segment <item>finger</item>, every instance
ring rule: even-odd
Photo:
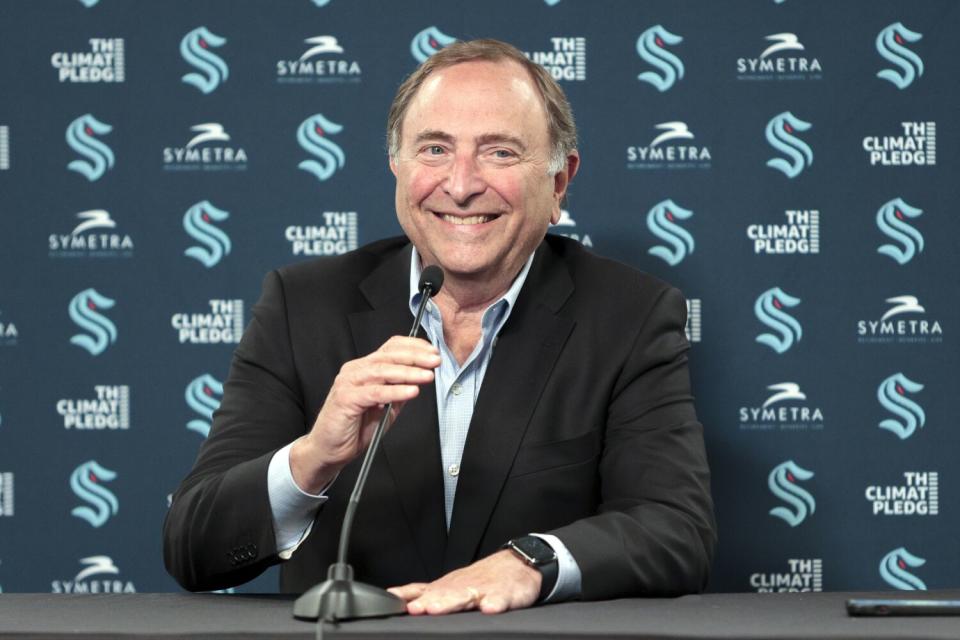
[[[422,595],[427,587],[427,583],[411,583],[404,585],[387,589],[391,593],[408,602]]]
[[[355,407],[361,412],[370,409],[383,406],[389,403],[400,402],[405,402],[419,396],[420,387],[416,385],[387,384],[389,385],[368,385],[347,390],[338,395],[338,401],[348,406]]]
[[[382,362],[368,362],[343,369],[345,384],[426,384],[434,380],[434,373],[432,368],[426,367],[412,366],[380,361]]]
[[[426,613],[433,615],[439,615],[463,611],[477,608],[482,595],[475,589],[465,588],[450,589],[429,591],[417,601],[422,601]]]
[[[394,343],[389,341],[369,356],[375,360],[386,360],[398,363],[432,368],[439,365],[440,359],[440,354],[437,348],[425,340],[417,338],[405,338],[403,342]]]
[[[493,594],[488,594],[480,600],[479,607],[482,613],[487,614],[497,614],[505,612],[510,608],[508,600],[504,596]]]

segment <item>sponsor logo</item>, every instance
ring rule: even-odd
[[[323,7],[329,4],[330,0],[312,0],[313,4],[318,7]]]
[[[902,295],[889,298],[885,301],[892,306],[879,320],[858,320],[857,325],[858,343],[910,343],[914,344],[943,343],[943,330],[939,320],[916,316],[926,314],[926,309],[919,302],[917,297],[910,295]],[[898,317],[904,315],[908,316],[905,318]]]
[[[802,325],[783,309],[796,307],[802,300],[785,293],[780,287],[774,287],[761,294],[757,299],[754,306],[755,316],[761,323],[774,330],[777,334],[764,333],[757,336],[755,341],[769,347],[779,354],[783,354],[802,338]]]
[[[865,498],[871,506],[873,515],[891,516],[916,515],[939,515],[939,473],[935,471],[909,471],[903,473],[905,483],[894,485],[868,485],[865,491]]]
[[[68,306],[69,317],[76,325],[88,332],[73,335],[70,339],[70,343],[84,349],[94,356],[98,356],[111,344],[115,343],[117,339],[117,329],[115,324],[100,312],[101,309],[110,309],[115,305],[115,301],[102,295],[92,288],[88,288],[74,296]]]
[[[545,4],[546,4],[551,7],[555,6],[561,2],[561,0],[544,0]]]
[[[246,170],[248,159],[244,148],[221,145],[216,143],[230,141],[231,137],[220,123],[201,123],[190,128],[195,134],[187,143],[185,147],[167,147],[163,149],[163,169],[168,170],[186,171],[207,170]]]
[[[0,170],[9,170],[10,166],[10,154],[9,127],[6,125],[0,125]]]
[[[286,227],[284,237],[290,244],[292,256],[316,256],[339,255],[357,248],[357,213],[353,211],[342,212],[324,211],[322,224],[312,225],[291,225]]]
[[[824,419],[822,411],[819,407],[806,402],[807,397],[798,384],[793,382],[784,382],[768,386],[767,390],[774,392],[759,406],[746,406],[739,409],[740,430],[759,431],[783,431],[822,430],[824,426]]]
[[[927,590],[925,583],[919,578],[909,572],[908,568],[915,569],[924,565],[927,561],[911,553],[902,546],[886,554],[880,562],[879,571],[881,578],[889,585],[898,590]]]
[[[925,413],[921,406],[911,399],[907,397],[907,393],[917,393],[923,389],[924,385],[912,381],[901,373],[897,373],[883,380],[879,386],[877,392],[877,398],[882,407],[900,419],[888,418],[880,422],[878,426],[894,433],[902,440],[911,436],[917,428],[922,428],[925,424]]]
[[[924,239],[922,234],[907,222],[907,218],[915,218],[920,216],[923,211],[908,204],[898,197],[882,205],[876,214],[876,223],[881,232],[901,245],[885,244],[878,247],[877,252],[888,256],[901,265],[908,263],[918,252],[922,252],[924,247]]]
[[[51,66],[58,70],[58,79],[60,83],[68,82],[72,83],[125,82],[124,38],[89,38],[89,51],[67,52],[54,52],[51,57]]]
[[[903,131],[903,135],[887,136],[865,136],[862,143],[863,148],[867,153],[871,166],[931,166],[936,164],[936,121],[906,121],[900,123]]]
[[[196,70],[182,76],[182,82],[193,86],[205,94],[210,94],[223,82],[229,78],[229,69],[225,61],[219,56],[211,51],[211,48],[219,48],[227,42],[225,38],[214,34],[205,27],[201,26],[187,33],[182,39],[180,45],[180,53],[184,60]]]
[[[2,318],[2,311],[0,311],[0,347],[12,347],[17,345],[19,333],[16,324],[9,320]]]
[[[48,239],[48,257],[53,258],[129,258],[133,257],[134,244],[132,238],[127,234],[113,232],[117,225],[107,210],[97,209],[78,212],[75,217],[81,221],[68,234],[49,234]]]
[[[673,87],[676,81],[684,77],[685,68],[683,62],[673,53],[666,49],[667,45],[676,45],[682,42],[683,38],[666,30],[663,26],[658,24],[645,30],[638,38],[636,42],[636,49],[639,56],[647,63],[660,72],[646,71],[638,75],[638,80],[653,85],[659,92],[664,92]]]
[[[646,220],[647,228],[658,238],[669,246],[657,245],[649,249],[648,253],[665,261],[671,266],[676,266],[689,254],[693,252],[695,244],[693,236],[684,228],[677,224],[677,220],[687,220],[693,216],[693,212],[678,205],[670,199],[666,199],[655,205],[649,210]]]
[[[239,299],[210,299],[209,303],[210,313],[178,313],[173,315],[171,319],[171,325],[176,331],[180,343],[199,344],[216,344],[239,343],[242,335],[244,324],[244,302]]]
[[[686,303],[687,311],[687,320],[685,324],[685,331],[688,342],[693,343],[701,342],[701,326],[702,322],[701,309],[701,299],[687,299]]]
[[[318,113],[309,117],[300,124],[297,131],[297,141],[303,150],[310,154],[313,158],[301,161],[297,167],[312,174],[321,182],[330,178],[338,169],[342,169],[345,164],[345,154],[340,146],[329,139],[328,135],[337,135],[343,130],[343,126],[327,119],[323,114]]]
[[[72,399],[68,398],[58,400],[56,404],[57,413],[63,417],[63,422],[65,430],[128,430],[130,423],[130,388],[126,385],[94,385],[95,398]]]
[[[130,581],[108,576],[118,576],[120,571],[110,557],[101,555],[82,558],[79,562],[83,567],[72,580],[54,580],[51,584],[51,593],[80,594],[109,593],[137,593],[134,584]]]
[[[68,125],[65,137],[70,148],[86,160],[72,160],[67,166],[68,170],[74,171],[82,175],[92,182],[101,178],[107,170],[113,168],[115,161],[114,154],[110,147],[94,136],[105,135],[113,130],[112,126],[101,122],[92,115],[88,113],[76,119]]]
[[[923,75],[924,69],[923,61],[917,54],[906,47],[906,43],[914,43],[921,39],[923,35],[906,28],[902,23],[898,22],[887,26],[878,34],[875,42],[877,51],[880,56],[897,67],[896,69],[887,68],[883,69],[876,74],[878,78],[889,81],[901,90],[911,85],[915,79]]]
[[[208,436],[213,418],[213,414],[219,406],[223,395],[223,387],[222,383],[209,374],[203,374],[190,382],[185,389],[185,400],[190,409],[200,415],[203,419],[194,418],[186,424],[186,428],[199,434],[204,438]]]
[[[565,209],[561,209],[560,218],[556,224],[551,226],[552,232],[556,235],[563,236],[579,242],[586,247],[592,247],[594,246],[589,234],[585,233],[574,232],[577,223],[572,217],[569,211]]]
[[[214,221],[221,222],[229,218],[229,212],[217,208],[208,201],[204,200],[193,205],[186,212],[183,218],[183,228],[190,237],[199,242],[200,246],[194,245],[184,251],[184,255],[195,259],[207,268],[211,268],[219,263],[224,256],[229,254],[232,246],[229,236],[213,224]]]
[[[751,224],[746,229],[747,238],[752,241],[754,254],[779,255],[808,254],[819,253],[820,243],[819,210],[812,209],[808,210],[786,210],[784,214],[786,218],[786,222],[782,224]]]
[[[99,1],[100,0],[79,0],[86,8],[90,8],[96,5]]]
[[[793,460],[788,460],[775,467],[768,476],[768,486],[771,492],[791,507],[778,506],[769,511],[770,515],[780,518],[792,527],[796,527],[804,521],[809,515],[814,513],[816,504],[812,495],[805,489],[797,484],[798,481],[806,481],[813,477],[814,473],[799,467]]]
[[[737,79],[753,81],[784,80],[822,80],[822,67],[818,58],[802,54],[806,49],[794,33],[779,33],[766,36],[767,45],[758,57],[739,57],[736,63]]]
[[[550,37],[551,49],[544,51],[524,51],[526,57],[547,69],[556,81],[581,81],[586,80],[586,37]]]
[[[786,572],[755,573],[750,575],[749,582],[751,589],[759,593],[782,592],[822,592],[822,559],[818,558],[808,559],[788,559]]]
[[[432,55],[441,49],[453,43],[457,39],[443,33],[435,26],[430,26],[417,33],[410,42],[410,51],[415,60],[419,63],[423,63]]]
[[[712,157],[709,147],[688,143],[684,144],[678,141],[693,140],[695,136],[684,122],[674,121],[657,124],[654,128],[660,132],[647,146],[628,146],[626,152],[628,169],[707,169],[711,167]]]
[[[118,512],[119,502],[115,495],[101,483],[113,481],[118,474],[91,460],[78,466],[72,473],[70,477],[70,486],[75,495],[88,504],[75,507],[71,512],[72,515],[86,521],[95,528],[103,526],[109,518]]]
[[[343,57],[344,49],[338,42],[336,37],[331,35],[321,35],[308,38],[303,41],[310,46],[296,60],[278,60],[276,64],[276,82],[284,84],[341,83],[360,83],[362,71],[358,62]]]
[[[14,486],[14,474],[11,472],[0,472],[0,517],[12,517],[15,513]]]
[[[768,143],[775,149],[788,157],[789,161],[782,158],[773,158],[767,161],[767,166],[780,171],[792,180],[813,162],[813,152],[809,145],[794,135],[797,131],[802,132],[809,130],[812,125],[797,118],[790,112],[784,112],[769,120],[765,130],[765,135]]]

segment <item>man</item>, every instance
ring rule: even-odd
[[[561,599],[676,594],[703,589],[715,542],[707,463],[689,389],[684,301],[676,289],[624,266],[592,255],[570,240],[545,235],[580,164],[572,115],[563,92],[546,71],[503,42],[483,40],[452,45],[427,60],[399,89],[388,120],[389,165],[396,178],[396,211],[407,238],[380,241],[344,256],[294,265],[270,274],[236,355],[212,432],[174,500],[164,528],[167,569],[188,589],[208,590],[245,582],[281,560],[281,589],[299,593],[319,581],[334,558],[343,512],[364,451],[387,403],[393,402],[393,424],[375,461],[353,531],[349,559],[359,580],[392,588],[413,614],[436,614],[474,608],[490,613]],[[446,277],[423,322],[423,338],[399,337],[420,299],[415,287],[422,266],[440,265]]]

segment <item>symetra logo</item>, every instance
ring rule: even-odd
[[[51,593],[80,594],[109,593],[136,593],[136,589],[132,581],[110,578],[105,576],[116,576],[121,572],[109,556],[101,555],[82,558],[79,562],[83,567],[72,580],[54,580],[51,584]]]
[[[712,156],[709,147],[691,143],[683,144],[674,141],[692,140],[696,137],[689,129],[686,123],[679,121],[659,123],[654,128],[659,132],[647,146],[627,146],[627,168],[644,170],[655,169],[711,169]]]
[[[186,426],[188,430],[194,431],[205,438],[209,435],[214,412],[219,407],[223,393],[223,387],[222,383],[209,374],[205,373],[191,381],[185,389],[185,400],[188,406],[196,413],[200,415],[203,419],[196,418],[189,421]]]
[[[205,94],[210,94],[223,82],[229,77],[229,69],[225,61],[219,56],[211,51],[210,47],[219,48],[227,42],[226,38],[214,34],[205,27],[201,26],[187,33],[180,42],[180,52],[184,60],[197,70],[182,76],[182,81],[195,87]]]
[[[19,333],[15,323],[8,319],[2,317],[3,313],[0,310],[0,347],[12,347],[17,345]]]
[[[788,294],[778,287],[774,287],[761,294],[757,299],[754,306],[755,316],[760,322],[776,331],[778,335],[764,333],[757,336],[756,341],[769,347],[779,354],[783,354],[802,338],[802,326],[797,320],[783,310],[786,308],[792,308],[797,306],[801,300]]]
[[[879,320],[858,320],[857,325],[858,342],[864,344],[870,343],[881,344],[899,343],[904,344],[934,344],[943,342],[943,330],[939,320],[916,316],[926,316],[926,310],[917,297],[912,295],[902,295],[885,299],[891,306]],[[903,319],[898,316],[909,316]]]
[[[75,295],[71,300],[68,308],[69,316],[76,325],[88,332],[76,334],[70,338],[70,343],[84,349],[94,356],[100,355],[111,344],[115,343],[117,339],[117,329],[115,324],[100,312],[101,309],[110,309],[115,305],[115,301],[102,295],[92,288],[88,288]]]
[[[297,141],[302,148],[314,157],[312,159],[302,160],[297,167],[312,174],[320,181],[326,181],[339,169],[343,168],[345,164],[345,154],[339,145],[329,139],[328,134],[337,135],[343,130],[343,126],[329,120],[320,112],[309,117],[300,124],[297,131]]]
[[[919,41],[923,35],[906,28],[902,23],[898,22],[887,26],[878,35],[875,42],[877,51],[881,57],[898,67],[897,69],[885,68],[877,73],[876,77],[889,81],[901,90],[905,89],[913,83],[915,79],[923,75],[924,69],[923,59],[905,46],[907,42],[912,43]]]
[[[14,488],[14,474],[11,472],[0,472],[0,517],[12,517],[15,513]]]
[[[297,256],[316,256],[339,255],[357,248],[358,244],[357,224],[358,218],[356,211],[337,212],[331,211],[326,211],[322,213],[324,223],[311,225],[291,225],[286,227],[284,234],[285,239],[290,243],[292,255]]]
[[[701,300],[695,298],[686,300],[687,316],[687,320],[685,324],[685,332],[688,342],[693,343],[701,342],[702,332]]]
[[[794,178],[812,164],[814,155],[812,150],[808,144],[794,135],[797,131],[802,132],[809,130],[812,125],[795,117],[791,112],[783,112],[770,120],[767,125],[765,131],[766,140],[772,147],[786,156],[790,161],[780,158],[774,158],[767,161],[767,166],[780,171],[789,178]]]
[[[870,165],[893,166],[931,166],[936,164],[936,121],[906,121],[900,123],[903,131],[903,135],[889,136],[867,136],[863,138],[862,147],[867,152]]]
[[[89,38],[90,51],[68,52],[54,52],[51,57],[51,66],[58,70],[58,79],[60,83],[68,82],[72,83],[125,82],[124,38]]]
[[[561,209],[560,214],[560,218],[556,224],[552,225],[550,229],[554,234],[569,238],[578,242],[587,247],[593,247],[594,245],[589,234],[576,231],[577,223],[568,210]]]
[[[865,498],[870,505],[873,516],[903,516],[907,515],[936,516],[939,512],[939,471],[909,471],[903,473],[904,483],[894,485],[868,485],[865,490]]]
[[[736,63],[737,79],[748,81],[789,80],[822,80],[822,67],[818,58],[800,54],[806,50],[795,33],[779,33],[766,36],[767,45],[758,57],[739,57]]]
[[[92,182],[101,178],[107,170],[113,168],[115,161],[114,154],[110,147],[94,136],[99,135],[105,135],[111,132],[113,127],[98,120],[92,115],[88,113],[71,122],[66,131],[66,141],[70,148],[87,160],[73,160],[67,165],[68,169],[79,173]]]
[[[9,170],[10,166],[10,149],[9,126],[5,125],[0,125],[0,171]]]
[[[927,590],[925,583],[919,578],[909,572],[908,568],[915,569],[924,565],[927,561],[911,553],[903,546],[886,554],[880,562],[879,571],[881,578],[889,585],[898,590]]]
[[[785,210],[786,224],[751,224],[746,227],[746,237],[753,242],[754,254],[777,255],[810,254],[819,253],[820,239],[819,210],[815,209]]]
[[[195,134],[187,143],[185,147],[167,147],[163,149],[164,170],[188,171],[205,170],[247,170],[248,157],[243,147],[225,146],[217,143],[230,141],[231,137],[220,123],[202,123],[189,128]]]
[[[797,481],[806,481],[813,477],[814,473],[800,467],[793,460],[788,460],[775,467],[768,476],[768,487],[773,494],[791,507],[778,506],[769,511],[770,515],[780,518],[792,527],[796,527],[804,521],[809,515],[814,513],[816,504],[812,495],[805,489],[797,485]]]
[[[880,422],[878,426],[895,434],[902,440],[911,436],[918,428],[922,428],[925,424],[925,413],[921,406],[905,395],[909,393],[919,393],[925,386],[911,380],[899,372],[885,379],[879,386],[877,392],[877,399],[883,407],[900,419],[888,418]]]
[[[556,81],[581,81],[586,80],[586,37],[550,37],[551,49],[544,51],[524,51],[525,57],[544,67]]]
[[[787,592],[822,592],[823,579],[822,558],[810,558],[808,559],[787,559],[787,571],[783,572],[754,573],[750,575],[749,582],[751,589],[758,593]]]
[[[180,343],[201,344],[216,344],[239,343],[242,335],[244,324],[244,302],[239,299],[209,299],[210,313],[175,313],[171,319],[171,325],[176,331]]]
[[[876,214],[876,223],[881,232],[901,245],[885,244],[878,247],[877,251],[894,259],[898,264],[903,265],[907,263],[918,253],[923,251],[924,245],[924,236],[906,221],[906,219],[919,217],[923,211],[906,203],[903,199],[898,197],[882,205]]]
[[[739,422],[741,430],[752,431],[783,431],[822,430],[824,426],[824,417],[821,408],[807,402],[807,397],[798,384],[793,382],[783,382],[767,386],[767,390],[773,393],[759,406],[744,406],[739,409]]]
[[[457,39],[443,33],[435,26],[430,26],[416,34],[411,41],[410,46],[410,51],[415,60],[419,63],[423,63],[432,55],[441,49],[453,43]]]
[[[355,83],[361,80],[361,67],[357,61],[348,59],[343,56],[344,50],[334,35],[319,35],[303,40],[309,47],[296,60],[279,60],[276,64],[276,82],[284,84],[341,83]]]
[[[101,209],[80,211],[75,217],[81,221],[68,233],[52,234],[48,235],[48,257],[53,258],[133,258],[134,243],[130,235],[114,232],[117,225],[108,211]]]
[[[659,245],[649,248],[648,253],[662,259],[671,266],[677,266],[686,256],[694,251],[695,244],[693,236],[675,221],[679,220],[687,220],[693,216],[693,212],[678,205],[671,199],[667,199],[653,206],[649,211],[646,218],[646,223],[650,232],[670,246]]]
[[[91,460],[78,466],[72,473],[70,477],[70,487],[76,496],[87,503],[87,505],[77,506],[71,511],[72,515],[84,520],[96,528],[103,526],[109,518],[118,512],[119,502],[115,495],[101,484],[114,480],[118,474]]]
[[[126,385],[94,385],[95,397],[78,399],[66,398],[58,400],[56,404],[56,412],[63,417],[63,422],[65,430],[128,430],[130,425],[130,388]]]
[[[183,218],[183,227],[187,234],[203,246],[190,246],[183,254],[195,259],[208,268],[216,266],[225,255],[229,255],[232,245],[229,236],[213,224],[214,221],[221,222],[229,218],[229,212],[217,208],[208,201],[204,200],[193,205],[186,212]]]
[[[683,78],[685,70],[683,62],[673,53],[666,49],[667,45],[676,45],[682,42],[683,38],[666,30],[663,26],[658,24],[645,30],[638,38],[636,42],[636,51],[645,62],[659,70],[659,73],[652,71],[646,71],[638,75],[638,80],[653,85],[659,92],[664,92],[673,87],[676,81]]]

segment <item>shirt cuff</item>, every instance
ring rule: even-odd
[[[318,495],[310,494],[302,490],[294,481],[290,467],[290,451],[294,443],[290,443],[276,452],[269,463],[268,472],[268,491],[278,552],[281,559],[288,560],[310,533],[318,509],[328,499],[325,494],[333,482],[324,487]]]
[[[558,577],[553,589],[543,601],[544,603],[557,602],[578,598],[581,593],[581,572],[575,559],[559,538],[550,534],[531,533],[531,535],[538,537],[551,546],[557,556],[558,566]]]

